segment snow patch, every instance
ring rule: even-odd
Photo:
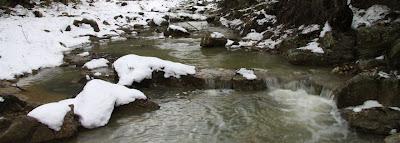
[[[253,70],[249,70],[245,68],[240,68],[242,69],[239,69],[236,73],[240,74],[245,78],[248,80],[252,80],[257,79],[257,76],[255,75]]]
[[[376,22],[386,17],[386,15],[390,13],[390,8],[386,7],[388,6],[380,5],[374,5],[372,6],[366,10],[362,9],[360,9],[350,6],[353,12],[353,17],[352,28],[356,29],[357,28],[363,25],[367,26],[368,27],[372,25]]]
[[[0,102],[4,102],[6,100],[2,97],[0,97]]]
[[[78,56],[85,57],[90,55],[89,52],[83,52],[79,54],[78,55]]]
[[[187,33],[189,32],[184,28],[180,26],[173,25],[169,25],[168,29],[179,31]]]
[[[320,31],[320,36],[318,37],[322,38],[325,37],[326,33],[332,31],[332,27],[330,25],[328,21],[324,24],[324,26],[321,32]]]
[[[212,34],[211,32],[211,38],[224,38],[225,36],[221,33],[217,32],[213,32]]]
[[[320,25],[316,24],[313,24],[306,27],[302,26],[301,27],[300,25],[299,30],[302,30],[301,34],[306,34],[316,31],[320,30]]]
[[[249,33],[244,37],[241,39],[248,40],[258,41],[262,40],[263,36],[263,34],[259,33],[254,30],[251,30],[253,31]]]
[[[133,82],[140,82],[145,79],[152,79],[152,72],[157,71],[161,71],[165,72],[164,77],[167,78],[172,77],[179,78],[183,75],[191,75],[196,73],[195,67],[179,63],[164,60],[154,57],[147,57],[130,54],[132,55],[127,55],[120,58],[113,63],[113,65],[119,77],[119,81],[118,84],[123,85],[132,85]]]
[[[324,52],[322,48],[320,47],[319,46],[318,39],[314,39],[314,40],[311,41],[313,42],[308,43],[307,46],[298,48],[297,49],[305,50],[309,50],[314,53],[318,53],[323,54]]]
[[[89,69],[94,69],[103,67],[107,67],[109,62],[108,60],[104,58],[99,58],[101,59],[94,59],[84,64],[83,67]]]
[[[352,109],[354,113],[355,112],[360,112],[365,109],[368,109],[378,107],[383,107],[383,105],[381,105],[378,101],[374,100],[370,100],[366,101],[362,104],[364,105],[361,105],[353,107],[348,107],[348,109]]]

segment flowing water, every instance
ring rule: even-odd
[[[380,139],[362,137],[349,130],[345,122],[340,117],[335,104],[331,96],[331,90],[344,82],[349,77],[342,77],[330,74],[329,69],[313,67],[299,67],[290,65],[281,57],[259,52],[240,50],[231,51],[224,48],[202,49],[199,45],[200,39],[198,34],[188,38],[178,38],[158,39],[159,35],[147,32],[148,35],[125,41],[114,42],[91,49],[95,52],[105,53],[118,57],[128,54],[136,54],[144,56],[153,56],[168,60],[194,65],[198,68],[227,69],[250,68],[263,70],[274,77],[267,80],[267,84],[270,88],[264,91],[250,92],[237,91],[229,89],[194,90],[165,88],[157,89],[143,89],[144,93],[161,106],[160,110],[142,114],[128,113],[115,113],[107,126],[97,129],[81,131],[77,136],[64,142],[70,143],[108,143],[113,142],[117,143],[136,142],[190,143],[194,142],[259,143],[341,143],[345,142],[356,143],[380,142]],[[48,102],[70,97],[78,93],[82,86],[78,84],[81,75],[76,69],[66,67],[44,70],[35,75],[22,80],[18,84],[27,89],[28,99],[38,102]],[[235,35],[224,29],[213,27],[208,28],[230,35]],[[311,82],[318,84],[321,88],[315,87]],[[284,78],[285,82],[277,80]]]

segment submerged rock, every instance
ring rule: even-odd
[[[382,108],[378,107],[380,108],[375,108],[365,109],[359,112],[353,112],[353,111],[349,109],[345,109],[341,110],[341,114],[344,119],[348,121],[350,127],[354,128],[356,131],[373,134],[385,135],[389,135],[392,131],[393,130],[399,130],[400,128],[400,112],[389,108]]]
[[[27,113],[28,112],[33,109],[33,105],[30,105],[24,101],[20,100],[20,99],[13,95],[0,95],[1,100],[2,99],[0,103],[0,115],[7,116],[14,116]]]

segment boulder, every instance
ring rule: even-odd
[[[20,100],[20,99],[13,95],[0,95],[0,97],[5,101],[0,102],[0,115],[3,115],[8,116],[8,115],[12,116],[26,113],[33,109],[33,107],[34,106],[30,105],[24,101]]]
[[[187,37],[191,35],[187,30],[179,26],[170,25],[166,30],[164,33],[164,36],[169,37],[169,36],[176,37]]]
[[[243,77],[242,75],[236,74],[232,79],[232,88],[236,90],[249,91],[256,91],[268,89],[267,88],[266,82],[262,79],[259,79],[249,80]]]
[[[359,56],[363,59],[375,58],[384,54],[388,51],[396,40],[400,38],[400,33],[397,31],[400,31],[400,24],[392,24],[387,26],[383,25],[377,25],[370,27],[363,27],[358,29],[357,32],[356,39],[357,43],[356,45]]]
[[[390,67],[397,70],[400,70],[400,39],[399,39],[392,45],[394,45],[390,50],[388,53],[388,59]]]
[[[379,75],[372,73],[360,73],[348,81],[344,85],[343,87],[338,88],[335,92],[337,103],[338,108],[343,108],[351,106],[355,106],[363,104],[366,100],[376,100],[383,105],[391,107],[392,106],[400,107],[400,79],[394,78],[393,77],[387,78],[380,77]]]
[[[169,87],[179,87],[192,88],[196,89],[203,88],[205,85],[205,80],[192,75],[186,75],[182,76],[179,78],[172,77],[166,78],[164,76],[164,72],[160,71],[157,72],[153,72],[152,74],[152,78],[150,79],[146,79],[139,83],[134,82],[132,85],[134,87],[147,87],[145,88],[152,87],[166,86]]]
[[[400,141],[400,133],[397,133],[386,137],[384,140],[385,143],[399,143]]]
[[[0,133],[0,143],[18,142],[35,143],[45,142],[63,139],[74,136],[78,131],[79,123],[77,118],[73,114],[73,110],[66,114],[65,119],[64,117],[64,122],[60,131],[55,131],[47,127],[46,125],[42,124],[35,119],[34,118],[23,115],[11,121],[8,127]]]
[[[366,9],[374,5],[385,5],[389,7],[390,9],[395,10],[400,10],[400,1],[396,0],[351,0],[351,5],[357,8]]]
[[[400,111],[395,110],[388,108],[384,108],[378,107],[380,108],[375,108],[365,109],[359,112],[353,112],[353,111],[349,109],[345,109],[341,110],[341,114],[343,118],[347,121],[350,127],[355,129],[356,131],[365,133],[383,135],[389,135],[393,129],[399,130],[400,128]]]
[[[328,61],[329,62],[324,55],[325,54],[318,53],[314,53],[308,50],[295,49],[291,49],[287,51],[287,56],[288,62],[294,65],[323,65],[327,66]]]
[[[278,23],[288,26],[293,26],[298,27],[302,25],[318,24],[323,25],[327,20],[333,28],[339,31],[347,31],[351,30],[351,26],[353,17],[353,14],[351,10],[347,5],[347,0],[312,0],[305,2],[302,0],[280,0],[274,9],[277,11],[277,15]]]
[[[73,22],[73,26],[74,24],[77,28],[78,27],[82,24],[87,24],[91,26],[95,32],[99,32],[100,30],[100,29],[96,21],[94,20],[84,18],[81,20],[74,20]]]
[[[208,33],[204,35],[201,39],[201,41],[200,46],[203,47],[225,47],[225,46],[227,42],[227,38],[223,37],[214,37],[210,34],[212,33]]]

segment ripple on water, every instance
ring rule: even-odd
[[[338,115],[336,107],[333,101],[329,99],[317,96],[307,94],[304,90],[291,90],[278,89],[268,92],[239,92],[231,90],[203,90],[191,92],[183,99],[170,100],[166,102],[161,101],[161,109],[153,112],[139,115],[132,115],[120,117],[111,121],[109,125],[103,128],[83,132],[76,138],[70,142],[97,142],[180,142],[227,142],[231,143],[254,142],[278,142],[282,143],[303,142],[338,142],[366,142],[347,130],[347,126]]]

